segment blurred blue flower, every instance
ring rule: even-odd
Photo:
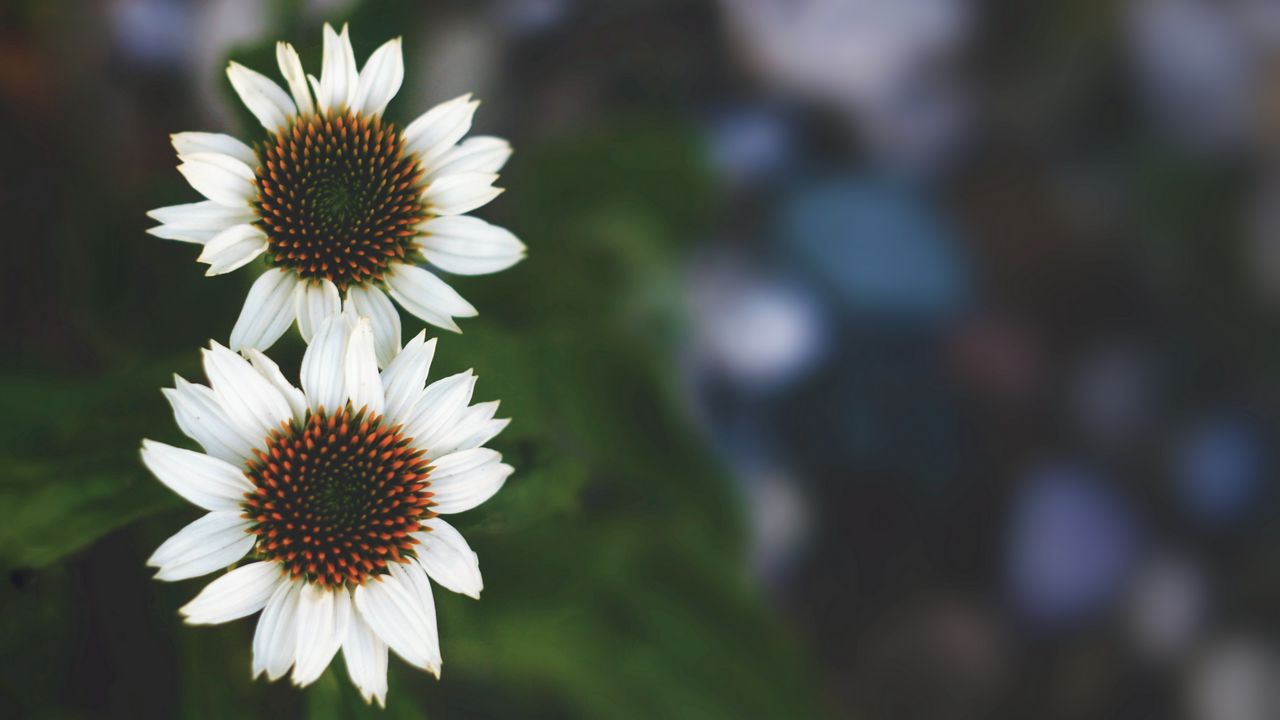
[[[1080,620],[1108,605],[1115,598],[1133,563],[1139,532],[1135,518],[1125,502],[1098,475],[1075,466],[1053,465],[1034,470],[1014,497],[1006,549],[1007,579],[1013,604],[1019,614],[1037,626],[1054,627]]]
[[[1188,513],[1200,521],[1215,524],[1231,520],[1247,509],[1261,485],[1264,460],[1262,442],[1258,432],[1242,419],[1216,419],[1205,422],[1190,432],[1176,454],[1175,480],[1180,498]]]
[[[160,69],[185,64],[189,58],[189,46],[194,20],[191,6],[182,0],[122,0],[111,6],[111,19],[115,40],[124,57],[143,66],[153,66]]]
[[[505,29],[516,34],[534,34],[552,29],[563,21],[570,8],[570,0],[500,0],[493,6],[493,12],[499,24]]]
[[[952,316],[966,307],[971,292],[969,272],[952,233],[929,204],[906,184],[867,177],[851,177],[809,186],[790,198],[783,211],[782,236],[786,251],[829,287],[849,311],[894,319],[937,320]]]
[[[728,185],[736,186],[762,180],[779,173],[794,153],[793,137],[785,119],[778,113],[765,108],[749,107],[731,110],[714,119],[709,130],[708,145],[712,165]]]

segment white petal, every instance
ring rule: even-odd
[[[250,615],[264,607],[278,584],[287,581],[283,575],[278,564],[274,562],[255,562],[235,569],[210,583],[191,601],[179,610],[189,624],[214,624],[226,622]]]
[[[298,277],[292,272],[278,267],[266,271],[255,281],[249,292],[242,310],[230,334],[230,347],[234,350],[247,348],[268,349],[295,320],[292,302]]]
[[[469,370],[439,380],[431,384],[408,412],[408,416],[404,423],[405,434],[413,440],[415,446],[430,451],[444,436],[448,435],[455,425],[459,421],[471,398],[476,380],[473,372]]]
[[[182,154],[177,157],[184,163],[202,163],[215,166],[238,179],[252,182],[255,178],[254,170],[250,165],[228,154],[216,152],[194,152],[187,154]]]
[[[388,563],[389,574],[376,577],[355,589],[354,600],[360,615],[384,643],[409,663],[439,675],[440,656],[434,605],[424,571],[417,565],[415,572],[421,574],[422,582],[412,580],[403,563]]]
[[[336,411],[345,405],[347,399],[345,367],[347,349],[354,324],[354,316],[346,313],[331,316],[322,322],[303,357],[300,374],[302,387],[311,409],[322,408],[330,412]]]
[[[321,113],[325,112],[322,100],[325,96],[322,90],[321,81],[313,75],[308,74],[307,78],[309,85],[316,100],[317,107]]]
[[[144,464],[160,481],[183,498],[200,507],[211,511],[228,510],[237,510],[245,495],[255,488],[239,469],[227,462],[205,454],[149,440],[143,440],[141,453]]]
[[[246,204],[239,207],[231,207],[209,200],[198,202],[158,208],[148,212],[146,215],[164,224],[147,230],[148,233],[161,238],[204,244],[222,231],[233,226],[253,222],[257,217],[252,208]]]
[[[456,215],[466,213],[485,205],[503,192],[502,188],[493,187],[493,183],[498,179],[498,174],[478,172],[463,172],[440,177],[430,182],[423,194],[423,198],[431,212],[437,215]]]
[[[431,531],[415,533],[411,536],[421,543],[416,553],[419,562],[431,578],[446,589],[478,599],[483,587],[483,583],[478,563],[478,558],[458,531],[442,519],[437,517],[422,523]]]
[[[369,319],[372,324],[378,362],[379,366],[384,367],[393,360],[400,351],[401,325],[398,312],[386,294],[376,287],[353,285],[347,291],[347,301],[358,315]]]
[[[453,453],[436,460],[429,477],[433,503],[432,510],[440,514],[449,514],[463,512],[479,505],[494,495],[513,471],[512,467],[500,462],[501,456],[489,448],[474,448]]]
[[[399,581],[401,587],[406,590],[410,598],[417,607],[433,641],[431,658],[435,669],[427,668],[438,678],[442,661],[436,622],[436,610],[430,581],[424,568],[414,560],[407,563],[392,563],[388,568],[389,573]]]
[[[366,703],[376,701],[381,707],[385,707],[385,697],[387,690],[387,672],[388,648],[357,611],[352,617],[342,649],[349,675],[353,683],[359,690]]]
[[[228,66],[227,74],[232,85],[248,109],[268,131],[274,132],[287,123],[289,119],[297,114],[297,109],[287,93],[272,80],[261,74],[232,61]]]
[[[210,276],[227,273],[244,266],[266,251],[268,245],[267,236],[254,225],[237,225],[223,231],[208,241],[197,261],[210,264],[205,276]]]
[[[147,561],[147,565],[158,568],[156,579],[170,581],[192,578],[225,568],[241,559],[253,548],[256,538],[250,531],[253,521],[243,518],[241,509],[236,509],[209,513],[189,524],[162,544]]]
[[[441,432],[428,448],[427,459],[433,459],[460,450],[479,447],[495,436],[509,423],[509,419],[494,420],[493,416],[500,404],[496,401],[475,404],[463,410],[452,423]]]
[[[317,680],[337,652],[346,636],[351,616],[350,594],[344,587],[334,590],[307,583],[302,589],[298,605],[296,662],[291,681],[298,686],[305,686]]]
[[[178,155],[183,156],[198,153],[218,153],[230,156],[244,163],[251,168],[257,166],[258,159],[251,147],[233,136],[220,133],[198,132],[182,132],[170,135],[171,143]]]
[[[276,389],[286,401],[290,409],[292,419],[299,422],[304,419],[307,408],[305,394],[286,379],[276,363],[258,349],[246,348],[243,355],[248,358],[254,369]]]
[[[335,284],[328,280],[322,279],[304,279],[300,281],[295,292],[295,309],[299,331],[305,342],[311,342],[315,330],[323,320],[341,311],[341,297]]]
[[[371,115],[381,114],[400,88],[404,75],[404,68],[400,37],[386,42],[372,54],[360,74],[351,105],[353,110]]]
[[[298,603],[303,584],[299,581],[286,581],[278,584],[263,610],[256,627],[253,643],[253,678],[264,672],[271,681],[283,676],[294,663],[297,645],[297,623]]]
[[[207,198],[220,204],[239,209],[244,208],[256,195],[252,171],[247,165],[229,156],[216,153],[195,153],[181,156],[183,162],[177,167],[192,187]]]
[[[501,271],[513,265],[525,256],[525,245],[507,230],[470,216],[435,217],[421,226],[425,234],[419,241],[424,256],[433,264],[448,272],[465,275],[477,275]]]
[[[219,402],[233,422],[242,427],[254,427],[263,439],[294,417],[287,399],[276,389],[275,385],[252,367],[246,359],[215,342],[210,342],[210,348],[202,351],[204,368]]]
[[[404,130],[404,137],[408,149],[421,155],[425,166],[429,166],[463,137],[470,130],[472,118],[480,102],[471,100],[471,94],[466,94],[435,106],[409,124]]]
[[[162,225],[148,228],[145,232],[159,238],[203,245],[208,242],[225,228],[212,229],[186,228],[169,225]]]
[[[231,419],[210,388],[191,383],[175,375],[175,388],[162,388],[162,392],[172,405],[176,422],[184,433],[199,443],[210,456],[238,465],[253,457],[252,449],[257,439],[254,434],[239,427]]]
[[[297,108],[299,114],[309,114],[314,112],[314,105],[304,72],[297,52],[291,44],[283,42],[278,42],[276,48],[277,61],[282,75],[285,79]]]
[[[162,223],[179,227],[212,228],[224,229],[234,225],[251,222],[257,217],[251,206],[231,207],[207,200],[198,202],[157,208],[148,212],[148,216]]]
[[[317,103],[321,111],[349,106],[352,95],[357,87],[358,77],[354,55],[351,45],[347,26],[344,26],[340,37],[327,22],[324,28],[324,45],[321,77],[316,95]]]
[[[455,450],[464,450],[482,446],[502,432],[511,422],[510,417],[500,419],[490,419],[480,424],[470,436],[458,443]]]
[[[473,172],[496,173],[507,163],[513,151],[509,142],[500,138],[489,136],[474,136],[465,140],[442,153],[424,176],[429,181],[442,176],[464,172]]]
[[[399,424],[406,422],[414,405],[422,395],[436,347],[436,338],[426,341],[424,332],[419,332],[387,366],[382,375],[386,401],[385,414],[392,423]]]
[[[205,275],[217,275],[237,269],[251,261],[267,249],[267,235],[254,225],[240,224],[225,229],[209,240],[197,260],[211,265]]]
[[[371,322],[366,318],[360,318],[351,333],[345,353],[344,366],[346,395],[355,410],[367,408],[369,412],[381,415],[384,409],[384,395],[374,345],[374,340]]]
[[[452,317],[471,317],[477,314],[475,308],[443,281],[428,271],[416,266],[398,263],[392,263],[386,275],[386,280],[392,297],[404,308],[426,322],[456,332],[460,332]]]

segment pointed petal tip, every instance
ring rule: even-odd
[[[158,568],[156,573],[152,577],[152,579],[164,582],[174,582],[185,578],[174,578],[171,574],[166,572],[159,564],[154,564],[149,560],[147,564],[148,567],[154,567]]]

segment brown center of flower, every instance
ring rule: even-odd
[[[266,451],[257,451],[258,460],[249,463],[245,472],[256,488],[245,496],[244,511],[256,523],[251,531],[258,535],[256,550],[265,560],[276,560],[293,576],[326,586],[363,583],[369,576],[383,572],[388,561],[406,561],[417,541],[409,535],[419,530],[421,521],[430,518],[429,464],[397,427],[387,427],[381,417],[347,407],[336,413],[311,412],[303,423],[290,423],[270,436]]]
[[[302,115],[267,139],[258,149],[260,164],[255,171],[258,194],[256,208],[269,241],[268,257],[274,265],[293,269],[302,278],[328,278],[340,288],[381,279],[390,261],[402,259],[412,252],[416,226],[427,218],[421,195],[425,186],[416,156],[406,152],[402,135],[394,125],[374,116],[345,112]]]

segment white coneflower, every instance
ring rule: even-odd
[[[253,643],[253,674],[278,679],[292,668],[292,681],[301,687],[316,680],[341,648],[350,677],[366,700],[385,704],[388,647],[413,665],[439,676],[441,659],[430,579],[450,590],[478,598],[482,584],[477,558],[461,535],[439,516],[470,510],[497,493],[513,469],[485,446],[509,421],[493,418],[498,402],[469,405],[476,377],[469,371],[424,386],[436,344],[419,334],[379,374],[370,322],[346,310],[321,322],[301,365],[301,390],[286,380],[271,359],[251,348],[242,356],[214,342],[203,354],[209,387],[175,378],[175,388],[165,390],[181,429],[204,448],[204,453],[144,440],[142,460],[161,482],[208,513],[163,543],[149,560],[162,581],[191,578],[240,564],[211,583],[180,611],[191,624],[223,623],[261,611]]]
[[[337,312],[344,298],[372,321],[379,361],[385,365],[400,347],[400,319],[387,294],[412,314],[433,325],[458,331],[453,318],[475,316],[476,309],[441,279],[418,264],[423,260],[446,272],[471,275],[499,272],[522,259],[525,247],[511,232],[465,214],[494,199],[502,190],[493,185],[512,150],[504,139],[477,136],[464,140],[478,103],[466,95],[434,107],[401,130],[381,116],[400,87],[404,73],[400,39],[382,45],[358,72],[346,26],[340,35],[326,24],[321,77],[305,76],[297,53],[288,43],[277,44],[277,59],[289,93],[267,77],[233,62],[227,70],[233,88],[268,133],[252,147],[225,134],[189,132],[172,135],[182,174],[207,201],[156,209],[148,215],[163,224],[148,231],[156,236],[204,245],[199,261],[209,264],[208,275],[230,272],[265,254],[269,267],[254,284],[229,339],[232,350],[269,348],[295,321],[308,342],[321,319]]]

